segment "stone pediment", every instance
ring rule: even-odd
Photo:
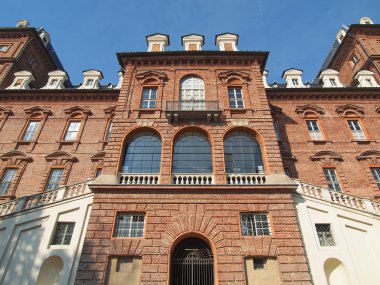
[[[223,72],[222,72],[218,74],[218,78],[224,83],[226,83],[229,79],[233,78],[237,78],[245,82],[250,80],[250,76],[248,73],[239,71],[231,70]]]
[[[317,116],[320,116],[325,114],[325,112],[323,108],[314,105],[308,104],[307,105],[299,106],[296,107],[295,111],[297,114],[305,116],[308,113],[313,113]]]
[[[26,114],[31,115],[29,114],[38,113],[42,113],[46,115],[50,115],[53,113],[50,110],[45,107],[39,106],[33,106],[35,107],[28,108],[24,110]]]
[[[360,116],[364,115],[364,108],[362,108],[362,107],[350,104],[345,104],[347,105],[339,106],[336,110],[336,112],[342,116],[346,116],[347,112],[351,112],[356,114],[356,115]]]
[[[136,75],[135,78],[139,81],[144,81],[148,79],[154,79],[160,82],[162,82],[166,80],[167,79],[167,75],[165,73],[154,71],[145,71],[147,72],[143,72]]]

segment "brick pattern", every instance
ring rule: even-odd
[[[311,284],[310,277],[292,200],[290,193],[281,193],[269,190],[261,193],[246,191],[185,191],[165,190],[152,193],[148,190],[143,193],[129,189],[125,192],[112,193],[106,192],[95,194],[93,210],[90,218],[77,276],[76,284],[103,284],[107,265],[108,257],[114,255],[131,255],[142,256],[143,262],[141,276],[141,284],[166,284],[169,277],[170,249],[180,236],[202,235],[207,239],[214,249],[214,265],[217,269],[217,284],[245,284],[244,261],[244,256],[270,256],[277,257],[280,267],[282,283],[287,284]],[[146,212],[145,236],[141,238],[111,238],[114,221],[117,211]],[[268,212],[270,217],[272,236],[268,237],[242,237],[240,231],[239,212]]]

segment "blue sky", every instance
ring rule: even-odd
[[[375,23],[380,23],[380,0],[321,0],[317,1],[305,0],[161,0],[67,0],[63,1],[49,0],[20,0],[3,2],[0,20],[0,26],[7,27],[14,26],[18,19],[28,19],[32,26],[43,27],[50,33],[54,47],[73,83],[78,85],[82,80],[82,70],[95,68],[102,71],[105,78],[102,83],[117,82],[118,63],[115,52],[146,51],[145,36],[156,32],[169,34],[171,43],[169,50],[182,50],[180,36],[191,33],[205,34],[205,49],[216,49],[214,42],[214,35],[225,32],[232,32],[240,35],[238,49],[245,50],[270,51],[269,59],[266,67],[269,71],[269,82],[282,82],[281,75],[283,70],[293,67],[304,69],[303,81],[312,81],[320,67],[339,29],[342,24],[356,24],[362,16],[371,17]]]

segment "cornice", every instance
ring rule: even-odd
[[[21,90],[17,90],[5,89],[0,91],[0,101],[25,101],[29,100],[50,101],[83,101],[88,100],[92,101],[96,100],[103,101],[117,101],[120,91],[121,90],[115,89],[96,90],[74,89],[41,89]]]

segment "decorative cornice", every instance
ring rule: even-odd
[[[74,113],[80,113],[86,116],[92,114],[90,109],[86,108],[87,107],[80,106],[76,105],[78,106],[75,106],[64,109],[64,114],[65,112],[66,116],[70,116]]]
[[[348,112],[352,112],[359,116],[363,116],[364,114],[364,108],[351,104],[348,104],[341,106],[336,109],[336,112],[343,117],[345,117],[347,113]]]
[[[296,107],[295,112],[300,115],[305,116],[307,112],[311,112],[318,116],[321,116],[325,114],[325,112],[323,108],[314,105],[308,104],[307,105],[299,106]]]
[[[167,76],[165,73],[154,71],[147,71],[135,75],[135,78],[139,81],[144,81],[152,78],[160,82],[167,80]]]
[[[358,161],[365,160],[369,160],[371,163],[376,164],[379,160],[380,162],[380,151],[374,150],[368,150],[355,157]]]
[[[23,111],[28,115],[30,115],[36,113],[43,113],[45,115],[50,115],[53,113],[50,110],[44,107],[40,106],[33,106],[35,107],[28,108]]]
[[[314,161],[323,160],[328,160],[343,161],[343,159],[341,155],[335,152],[331,151],[321,151],[319,152],[318,152],[312,156],[310,156],[310,160]]]
[[[237,78],[244,82],[250,81],[250,77],[249,73],[244,72],[235,70],[227,70],[229,71],[225,71],[218,74],[218,78],[224,83],[226,83],[229,79],[233,78]]]
[[[18,165],[23,162],[27,163],[32,161],[32,158],[24,153],[24,152],[13,150],[12,150],[0,156],[0,159],[5,162],[9,165]]]

